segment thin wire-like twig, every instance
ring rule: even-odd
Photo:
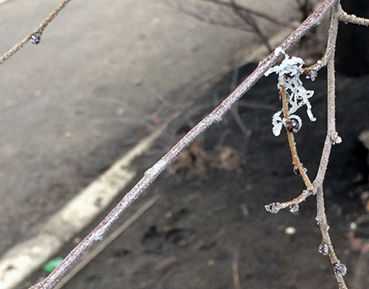
[[[22,48],[31,40],[33,36],[37,34],[41,35],[43,31],[44,31],[51,21],[53,21],[58,14],[71,0],[63,0],[42,22],[38,27],[29,34],[26,37],[16,44],[10,49],[3,54],[0,58],[0,65],[2,64],[10,58]]]
[[[239,99],[259,80],[270,67],[274,65],[281,59],[281,55],[274,51],[270,55],[260,62],[257,68],[217,107],[194,127],[155,164],[151,168],[147,170],[142,178],[123,198],[97,226],[66,256],[61,264],[42,281],[33,287],[35,289],[50,289],[54,287],[66,273],[70,271],[73,267],[92,246],[103,238],[106,233],[117,220],[137,198],[141,196],[143,193],[160,174],[165,169],[177,158],[178,154],[191,144],[198,136],[210,127],[213,123],[221,121],[224,115],[232,106]],[[325,16],[339,0],[324,0],[310,16],[294,31],[289,36],[279,47],[279,49],[287,50],[295,44],[311,29],[320,23]]]
[[[285,22],[280,20],[265,13],[249,8],[244,6],[238,5],[238,9],[241,11],[251,14],[268,21],[274,24],[284,27],[289,27],[294,29],[295,27],[288,22]],[[229,7],[231,4],[230,2],[225,2],[217,0],[203,0],[201,1],[216,4],[223,6]]]
[[[237,15],[242,19],[245,24],[250,26],[253,30],[256,35],[257,35],[270,53],[273,50],[269,42],[268,38],[263,32],[260,28],[252,13],[251,12],[247,12],[247,10],[242,10],[241,7],[237,4],[235,0],[230,0],[230,4],[232,9],[236,15]]]

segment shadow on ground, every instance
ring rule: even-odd
[[[313,198],[302,204],[299,214],[294,215],[285,210],[274,216],[266,212],[262,206],[270,202],[287,200],[299,194],[303,188],[300,178],[293,173],[285,134],[275,138],[271,131],[271,116],[279,107],[275,78],[270,77],[263,80],[239,102],[240,114],[249,134],[244,136],[230,112],[222,123],[211,128],[196,144],[202,150],[204,159],[199,170],[196,158],[202,158],[192,152],[189,166],[177,165],[176,169],[164,174],[151,190],[150,194],[160,194],[160,200],[153,208],[64,287],[69,289],[120,288],[169,288],[173,289],[212,288],[216,289],[237,288],[235,281],[239,277],[241,288],[269,288],[300,289],[321,288],[332,289],[337,287],[328,258],[317,253],[321,239],[314,219],[316,212]],[[369,98],[369,77],[354,79],[338,75],[337,92],[337,108],[338,130],[343,139],[343,144],[334,147],[326,181],[327,209],[331,232],[339,257],[349,266],[348,282],[365,282],[356,278],[358,253],[352,247],[348,237],[350,223],[365,212],[358,199],[357,190],[367,185],[368,174],[365,153],[357,140],[358,134],[369,126]],[[311,103],[318,122],[310,123],[302,109],[304,126],[297,136],[297,143],[301,159],[312,178],[316,172],[325,134],[326,111],[324,71],[317,80],[306,85],[316,91]],[[178,136],[211,109],[215,102],[229,93],[233,72],[228,74],[201,97],[197,107],[202,107],[199,112],[191,114],[190,121],[182,123],[182,129],[177,130]],[[238,169],[230,170],[212,164],[212,159],[216,159],[225,148],[232,148],[235,152],[232,158],[239,161]],[[255,66],[247,65],[239,69],[239,78],[243,79]],[[147,167],[154,162],[151,155],[141,160],[140,167]],[[296,234],[290,235],[285,233],[287,227],[295,228]]]

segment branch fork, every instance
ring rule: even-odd
[[[323,0],[314,12],[281,43],[272,53],[259,63],[258,67],[227,97],[208,115],[193,128],[154,165],[149,169],[139,181],[108,214],[64,259],[62,263],[41,282],[31,287],[33,289],[52,289],[81,259],[94,244],[102,239],[111,227],[142,194],[163,171],[177,158],[179,153],[189,146],[199,135],[205,131],[214,123],[221,121],[224,114],[231,109],[232,105],[238,101],[267,71],[281,59],[280,51],[286,51],[294,45],[315,26],[319,25],[324,17],[331,11],[330,28],[326,52],[323,58],[315,64],[303,70],[312,81],[322,67],[328,66],[328,124],[327,135],[324,145],[318,172],[315,180],[311,182],[298,156],[293,134],[296,125],[288,114],[284,111],[284,122],[287,129],[287,136],[292,158],[292,163],[301,176],[306,188],[300,195],[291,201],[283,203],[273,203],[266,206],[272,213],[276,213],[281,209],[289,207],[291,212],[296,213],[299,208],[299,204],[310,196],[316,194],[317,198],[317,219],[322,235],[322,245],[318,247],[321,252],[328,254],[340,289],[348,289],[342,276],[346,274],[347,269],[336,256],[328,231],[327,219],[325,214],[323,184],[332,145],[342,141],[335,130],[335,95],[334,56],[338,25],[338,21],[355,24],[369,26],[369,20],[345,13],[339,5],[339,0]],[[0,57],[0,65],[10,58],[30,41],[36,44],[41,40],[41,36],[46,27],[71,0],[63,0],[49,16],[34,30]],[[281,95],[282,101],[286,102],[285,92],[281,87]]]

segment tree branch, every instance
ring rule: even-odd
[[[66,273],[70,271],[73,267],[94,244],[103,238],[106,233],[117,220],[137,198],[141,196],[150,185],[161,173],[166,168],[177,158],[178,154],[191,144],[195,139],[215,122],[221,121],[224,115],[241,96],[245,94],[264,74],[270,67],[277,63],[282,56],[274,51],[270,55],[260,62],[257,68],[216,108],[193,128],[156,163],[151,168],[147,170],[142,178],[123,198],[101,222],[65,257],[62,263],[41,282],[33,287],[35,289],[52,289]],[[315,26],[319,25],[325,15],[330,11],[331,7],[338,3],[338,0],[324,0],[321,5],[279,46],[279,49],[287,50],[295,44],[311,29]]]
[[[55,10],[50,13],[43,21],[38,27],[29,34],[22,40],[16,44],[10,49],[3,54],[0,58],[0,65],[4,63],[6,61],[16,53],[22,48],[31,40],[34,38],[35,44],[38,44],[40,40],[41,35],[46,28],[49,24],[49,23],[53,21],[58,14],[71,0],[63,0],[55,9]]]
[[[318,223],[322,236],[322,242],[321,246],[327,246],[328,250],[328,254],[333,268],[338,285],[340,289],[348,289],[343,277],[346,273],[347,269],[345,265],[340,262],[335,253],[329,233],[329,228],[325,211],[323,185],[332,146],[333,145],[342,141],[336,130],[335,107],[335,73],[334,60],[338,27],[338,3],[333,9],[331,17],[329,35],[330,43],[328,46],[331,51],[327,66],[327,135],[325,140],[320,164],[317,175],[313,183],[313,184],[319,188],[317,194],[317,215],[316,220]]]

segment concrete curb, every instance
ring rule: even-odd
[[[75,197],[71,200],[42,226],[38,234],[30,239],[13,247],[4,255],[0,258],[0,289],[11,289],[18,285],[59,251],[72,237],[83,229],[100,213],[104,210],[119,193],[132,181],[136,174],[131,165],[134,160],[141,155],[151,147],[166,128],[165,124],[141,141],[116,162],[104,173],[95,180]]]
[[[58,252],[72,237],[84,228],[100,213],[107,207],[110,203],[135,177],[136,173],[130,166],[132,162],[144,152],[149,149],[163,132],[167,126],[164,126],[159,128],[146,138],[139,143],[87,187],[83,190],[45,223],[36,236],[11,248],[7,253],[0,258],[0,289],[10,289],[14,288],[27,278],[31,274]],[[245,63],[263,58],[268,52],[264,46],[258,46],[245,56],[243,51],[235,57],[241,59],[240,63]],[[270,40],[271,44],[274,46],[278,45],[291,31],[291,29],[285,29]],[[7,0],[0,0],[0,4]]]

